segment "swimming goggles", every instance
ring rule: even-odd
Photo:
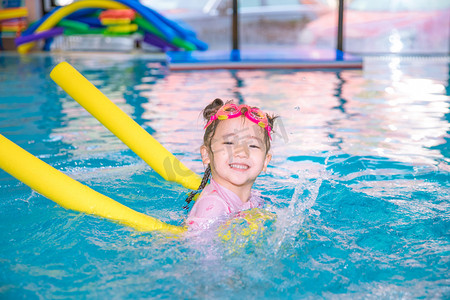
[[[224,105],[217,111],[215,115],[212,116],[209,121],[204,128],[205,129],[214,121],[218,119],[220,120],[224,120],[238,117],[244,114],[248,119],[261,127],[266,130],[271,141],[271,134],[270,136],[271,128],[268,119],[265,113],[258,108],[253,108],[249,106],[244,104],[239,106],[233,103],[229,103]],[[245,113],[242,112],[243,108],[245,108]]]

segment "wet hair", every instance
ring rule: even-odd
[[[225,103],[220,98],[216,98],[209,104],[203,109],[202,113],[205,120],[207,123],[211,119],[224,104],[232,103],[234,102],[231,100],[229,100]],[[206,128],[203,139],[203,143],[210,151],[211,147],[211,141],[215,134],[218,125],[220,120],[216,119]],[[205,187],[208,182],[211,175],[211,168],[209,164],[206,169],[201,183],[199,187],[196,191],[191,192],[186,200],[187,204],[183,207],[188,210],[189,204],[197,193],[201,191]],[[264,129],[264,143],[266,147],[266,155],[270,149],[271,143],[268,133]],[[273,128],[274,120],[278,117],[276,116],[266,114],[268,121],[270,127]]]

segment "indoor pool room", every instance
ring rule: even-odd
[[[342,1],[236,1],[163,1],[111,0],[43,1],[2,1],[0,5],[0,277],[0,299],[449,299],[450,291],[450,6],[447,1]]]

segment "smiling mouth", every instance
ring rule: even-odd
[[[244,164],[238,164],[232,163],[234,164],[229,164],[229,166],[233,169],[245,170],[249,169],[249,166]]]

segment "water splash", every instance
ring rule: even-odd
[[[319,213],[312,208],[316,201],[326,170],[317,170],[303,169],[298,172],[298,183],[295,188],[294,193],[289,203],[289,206],[276,212],[277,216],[277,220],[274,233],[270,239],[269,244],[271,244],[275,254],[281,249],[294,243],[300,231],[305,232],[303,225],[308,216],[312,215],[316,215]]]

